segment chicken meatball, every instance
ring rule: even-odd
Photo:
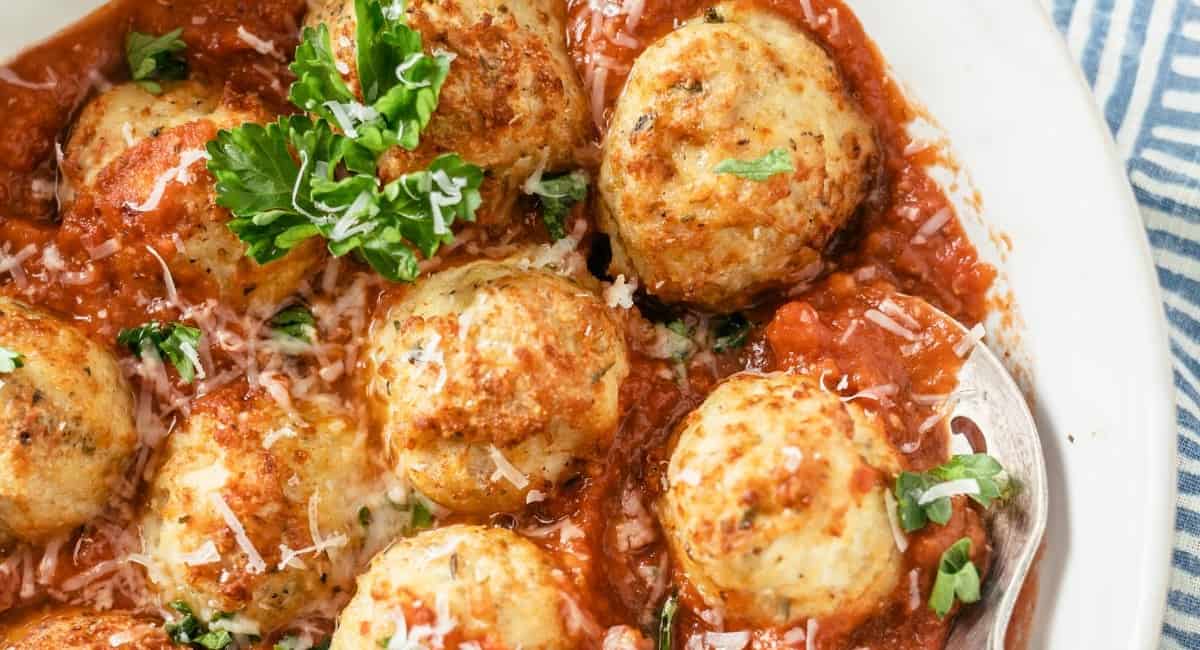
[[[606,447],[617,424],[619,385],[628,373],[627,351],[620,326],[604,302],[584,286],[547,271],[523,268],[519,263],[482,261],[444,271],[430,277],[385,310],[373,325],[368,354],[371,364],[368,392],[391,448],[396,451],[413,484],[434,501],[453,510],[482,513],[515,509],[523,505],[530,489],[548,489],[565,476],[574,461],[597,457]]]
[[[269,122],[273,116],[252,97],[190,81],[167,85],[165,93],[154,96],[133,83],[119,85],[97,96],[83,110],[67,142],[62,167],[66,187],[65,222],[78,222],[81,228],[97,221],[109,229],[108,236],[121,240],[146,241],[162,252],[177,282],[184,291],[193,283],[212,284],[225,304],[269,309],[287,297],[323,258],[323,247],[315,240],[303,244],[282,259],[262,266],[245,256],[246,246],[226,226],[232,215],[215,203],[214,182],[205,167],[206,145],[222,129],[230,129],[248,122]]]
[[[412,647],[457,647],[473,641],[485,648],[523,648],[527,650],[549,650],[581,647],[578,632],[566,621],[575,606],[562,571],[556,568],[544,552],[508,529],[456,525],[420,534],[398,543],[374,559],[369,570],[358,580],[357,593],[342,613],[332,641],[331,650],[357,650],[382,647],[397,635],[404,635]]]
[[[741,374],[724,381],[682,424],[668,465],[667,488],[657,508],[674,557],[705,606],[723,611],[728,619],[755,626],[780,626],[835,614],[853,622],[874,612],[898,584],[903,562],[892,536],[884,495],[890,475],[898,469],[898,459],[877,421],[801,376],[778,373],[769,375]]]
[[[62,320],[0,296],[0,347],[20,355],[24,364],[9,373],[0,373],[0,544],[15,540],[38,542],[67,532],[101,513],[110,496],[110,487],[119,480],[137,445],[132,394],[113,354]]]
[[[27,620],[0,633],[0,650],[37,650],[60,649],[85,650],[169,650],[176,647],[166,635],[161,624],[126,613],[113,612],[99,613],[76,610],[65,611],[31,616]]]
[[[684,302],[721,312],[745,307],[759,291],[791,284],[810,276],[832,236],[852,215],[872,184],[879,158],[873,128],[850,95],[827,53],[795,26],[765,9],[744,8],[739,4],[724,4],[651,44],[635,61],[606,135],[599,180],[601,228],[612,238],[612,274],[638,275],[648,291],[667,301]],[[754,161],[767,157],[781,163],[769,177],[717,169],[727,161]]]
[[[575,151],[591,137],[591,125],[587,101],[568,54],[565,40],[566,4],[550,0],[412,0],[406,4],[405,17],[409,25],[422,34],[425,52],[444,51],[456,55],[440,95],[438,106],[415,152],[395,147],[380,160],[380,171],[387,180],[426,165],[434,156],[451,151],[489,171],[483,190],[485,198],[480,218],[484,221],[502,217],[520,185],[541,165],[554,171],[574,166]],[[344,64],[346,82],[359,95],[357,67],[355,0],[320,0],[307,19],[307,25],[328,24],[334,57]]]
[[[263,634],[294,618],[306,605],[345,594],[362,563],[401,530],[400,511],[387,502],[371,458],[376,455],[354,421],[323,406],[297,402],[289,412],[261,391],[248,391],[244,384],[229,387],[200,400],[180,429],[169,438],[162,465],[150,485],[147,510],[141,527],[151,564],[149,576],[162,604],[182,599],[205,621],[220,612],[235,614],[239,624]]]

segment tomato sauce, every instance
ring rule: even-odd
[[[921,115],[905,98],[861,24],[840,0],[745,0],[760,2],[795,22],[826,48],[877,130],[884,166],[876,189],[829,251],[831,273],[747,311],[753,330],[744,348],[676,363],[645,354],[655,334],[651,323],[634,313],[627,320],[633,367],[620,393],[624,417],[605,459],[587,465],[552,498],[480,522],[514,528],[554,552],[572,579],[582,607],[602,626],[625,624],[652,633],[657,609],[673,590],[684,596],[675,637],[679,648],[689,633],[715,628],[690,607],[686,577],[675,571],[652,509],[661,489],[674,428],[725,377],[741,370],[787,370],[807,375],[845,396],[890,386],[890,393],[873,405],[909,469],[923,470],[946,460],[949,428],[936,418],[935,399],[953,391],[963,333],[904,296],[923,299],[969,327],[986,317],[994,269],[981,261],[956,218],[927,236],[917,237],[922,226],[952,205],[925,170],[940,158],[936,150],[915,146],[904,126]],[[68,316],[97,339],[111,345],[118,330],[152,319],[173,320],[179,311],[165,301],[162,268],[147,246],[166,257],[175,252],[174,232],[186,219],[180,197],[164,194],[161,223],[140,223],[122,210],[101,210],[85,197],[63,212],[56,198],[56,155],[82,105],[99,90],[124,79],[123,38],[130,29],[158,34],[183,26],[192,76],[258,94],[273,112],[285,112],[290,60],[306,4],[303,0],[122,0],[23,55],[8,67],[23,83],[0,82],[0,246],[8,254],[54,244],[76,275],[66,284],[37,255],[26,261],[23,283],[0,273],[0,290]],[[914,574],[920,594],[929,594],[941,551],[962,535],[973,538],[976,564],[987,569],[987,537],[979,514],[958,497],[950,524],[913,534],[902,581],[883,613],[857,628],[824,619],[816,648],[940,648],[953,618],[939,620],[922,601],[914,605],[908,575]],[[645,0],[636,26],[623,15],[598,17],[604,2],[569,0],[568,40],[581,77],[601,100],[603,124],[637,54],[647,44],[708,6],[699,0]],[[87,531],[61,552],[59,581],[119,554]],[[920,347],[870,323],[867,314],[889,300],[913,321],[902,326],[931,333],[932,344]],[[367,271],[351,260],[343,260],[339,272],[313,281],[334,299]],[[216,296],[211,280],[182,273],[175,277],[178,292],[196,303]],[[509,243],[546,241],[528,215],[504,240]],[[699,317],[643,300],[639,304],[645,317]],[[755,647],[786,647],[778,630],[755,632]],[[122,238],[120,251],[96,261],[90,252],[114,237]],[[461,246],[449,264],[479,256],[478,246]],[[366,287],[367,312],[380,296],[380,281]],[[272,47],[261,53],[240,34],[244,29]],[[132,522],[136,499],[113,517]],[[637,48],[612,42],[616,30],[635,40]],[[348,340],[362,333],[351,328],[329,336]],[[215,374],[229,369],[230,360],[217,355]],[[598,55],[609,62],[600,76],[593,64]],[[147,156],[168,144],[147,143]],[[347,393],[353,388],[345,378],[335,385]],[[195,146],[204,135],[181,133],[171,137],[193,137]],[[563,517],[576,528],[564,533]]]

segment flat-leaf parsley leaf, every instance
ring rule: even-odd
[[[946,482],[966,479],[975,481],[979,489],[977,493],[967,495],[984,507],[990,507],[994,501],[1007,499],[1011,492],[1011,484],[1000,463],[986,454],[955,455],[946,463],[923,473],[901,472],[896,480],[894,491],[898,505],[898,513],[902,528],[908,533],[921,529],[930,521],[944,525],[949,521],[951,514],[951,501],[949,497],[941,497],[924,504],[920,503],[921,497],[934,486]]]
[[[127,36],[125,45],[127,62],[132,80],[136,82],[144,89],[153,94],[161,94],[163,87],[156,81],[169,80],[178,80],[186,78],[188,70],[186,61],[180,54],[187,46],[181,38],[182,27],[160,36],[156,36],[132,31]]]
[[[929,601],[930,607],[940,619],[948,614],[956,599],[963,603],[974,603],[980,599],[980,577],[976,568],[969,558],[971,547],[971,538],[965,537],[958,540],[943,553],[940,559],[937,576]]]
[[[344,81],[333,54],[328,27],[305,28],[291,68],[298,78],[290,90],[290,99],[296,106],[321,116],[338,125],[344,134],[377,155],[395,144],[411,150],[419,145],[419,137],[437,107],[440,91],[448,74],[453,56],[447,53],[425,54],[421,34],[407,25],[403,11],[393,11],[391,5],[385,9],[379,0],[355,0],[357,69],[361,101]]]
[[[334,256],[355,252],[386,278],[395,281],[412,281],[419,274],[414,249],[429,258],[442,244],[454,241],[450,227],[456,220],[473,221],[481,200],[482,170],[451,153],[438,156],[427,169],[406,174],[382,187],[374,174],[374,160],[352,141],[332,131],[326,121],[291,115],[266,126],[249,124],[221,133],[208,145],[208,167],[217,180],[217,203],[234,213],[229,228],[248,245],[247,254],[261,264],[277,259],[308,238],[321,235]]]
[[[724,159],[712,170],[719,174],[732,174],[753,181],[762,182],[777,174],[794,172],[795,168],[789,153],[785,148],[775,148],[762,157],[752,160]]]
[[[550,177],[542,177],[539,173],[529,178],[523,189],[528,194],[537,196],[542,210],[542,219],[552,240],[556,241],[566,237],[566,219],[575,204],[585,199],[587,195],[589,180],[587,174],[579,169],[571,172]]]
[[[141,356],[152,354],[167,358],[176,369],[182,379],[188,383],[192,382],[198,372],[202,372],[197,351],[201,336],[201,330],[176,323],[164,324],[158,321],[151,321],[141,326],[121,330],[117,338],[118,343],[124,345],[132,352]]]

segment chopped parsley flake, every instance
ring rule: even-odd
[[[358,512],[358,520],[361,526],[365,528],[369,527],[372,522],[372,514],[370,509],[366,506],[362,506]]]
[[[276,338],[310,344],[314,343],[316,336],[316,322],[314,316],[308,308],[302,305],[296,305],[285,308],[278,313],[269,321]]]
[[[577,170],[569,173],[546,178],[539,178],[526,184],[525,191],[538,197],[542,212],[542,219],[552,240],[556,241],[566,237],[566,219],[574,205],[587,197],[589,179],[585,172]]]
[[[713,333],[714,337],[713,352],[721,353],[743,347],[747,342],[751,327],[750,323],[742,313],[737,313],[713,320]]]
[[[230,632],[226,630],[210,630],[194,613],[190,606],[185,601],[173,601],[168,605],[182,616],[178,620],[165,625],[164,630],[171,641],[175,643],[208,650],[222,650],[233,645],[233,638]],[[229,617],[229,614],[218,614],[214,620],[224,617]]]
[[[411,151],[419,144],[420,132],[427,126],[437,105],[441,88],[448,74],[453,56],[446,53],[424,54],[421,34],[408,26],[403,12],[385,11],[380,0],[355,0],[357,69],[363,99],[361,103],[343,79],[332,51],[327,25],[305,28],[291,68],[298,78],[290,90],[290,100],[299,108],[317,114],[337,125],[345,135],[376,155],[397,144]]]
[[[908,533],[921,529],[930,521],[943,525],[949,521],[952,510],[950,497],[941,497],[923,505],[919,503],[922,495],[935,486],[949,481],[972,479],[979,485],[979,493],[968,495],[986,509],[995,501],[1011,497],[1012,486],[1000,462],[986,454],[955,455],[946,463],[924,473],[903,472],[897,477],[894,490],[898,505],[898,513],[902,528]]]
[[[761,158],[752,160],[724,159],[712,170],[719,174],[732,174],[742,178],[758,182],[764,181],[777,174],[794,172],[795,168],[789,153],[785,148],[775,148]]]
[[[24,355],[0,346],[0,373],[10,373],[24,366]]]
[[[943,618],[948,614],[956,599],[963,603],[974,603],[980,599],[980,577],[976,568],[969,558],[971,547],[971,539],[965,536],[949,547],[941,556],[936,579],[929,601],[929,606],[939,618]]]
[[[666,599],[660,611],[659,620],[657,646],[657,650],[671,650],[672,646],[672,633],[674,625],[674,620],[678,607],[678,598],[676,594],[672,593]]]
[[[178,323],[164,324],[158,321],[151,321],[141,326],[121,330],[117,338],[118,343],[124,345],[132,352],[139,355],[154,354],[164,357],[174,366],[182,379],[191,384],[197,373],[199,360],[197,351],[201,336],[201,330]]]
[[[162,93],[162,88],[158,81],[186,79],[188,71],[187,62],[180,53],[186,49],[186,43],[181,39],[182,27],[161,36],[150,35],[132,31],[127,36],[125,45],[127,62],[132,80],[139,84],[145,90],[156,95]]]

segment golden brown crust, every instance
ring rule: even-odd
[[[658,511],[674,558],[700,598],[699,606],[719,609],[730,619],[758,627],[784,625],[834,614],[854,622],[874,613],[898,583],[902,563],[891,534],[884,501],[885,473],[869,463],[861,450],[869,437],[886,447],[886,434],[855,415],[856,405],[846,405],[808,378],[782,373],[765,375],[739,374],[725,381],[681,424],[668,469],[668,487],[658,503]]]
[[[219,130],[233,128],[248,122],[266,123],[274,117],[254,96],[189,81],[168,85],[163,95],[153,96],[133,83],[120,85],[96,97],[84,110],[65,148],[64,174],[69,186],[67,220],[77,227],[88,227],[87,221],[100,221],[118,240],[135,239],[149,243],[164,256],[181,286],[194,281],[212,284],[223,303],[238,308],[267,309],[283,301],[324,258],[324,247],[316,239],[301,244],[286,257],[262,266],[245,256],[246,246],[225,226],[233,216],[215,203],[214,180],[206,167],[202,153]],[[181,170],[163,186],[163,176],[172,170]],[[158,191],[159,201],[150,199]]]
[[[565,4],[548,0],[417,0],[406,4],[407,22],[422,35],[426,52],[446,51],[455,55],[434,116],[421,138],[421,145],[412,153],[395,146],[380,161],[380,174],[387,180],[422,167],[439,154],[454,152],[489,171],[483,187],[484,200],[479,217],[483,224],[508,222],[507,212],[521,183],[543,162],[551,171],[574,167],[576,150],[584,146],[592,133],[586,98],[566,50]],[[305,22],[310,25],[324,22],[330,26],[334,56],[348,66],[347,81],[358,92],[355,52],[354,0],[329,0],[318,5]]]
[[[69,609],[34,616],[18,625],[0,632],[0,650],[168,650],[177,647],[167,638],[161,623],[121,612],[100,613]]]
[[[154,561],[155,588],[162,603],[184,599],[204,618],[219,612],[236,612],[256,622],[264,633],[288,621],[310,604],[346,594],[364,553],[369,554],[398,532],[380,509],[370,531],[359,522],[358,511],[364,506],[375,510],[382,499],[378,470],[370,460],[377,455],[351,418],[301,403],[289,414],[261,390],[248,391],[243,383],[232,385],[200,400],[190,416],[169,439],[161,467],[151,483],[142,528],[148,554]],[[266,567],[258,571],[215,501],[217,495],[232,512]],[[299,562],[282,565],[285,551],[310,548],[317,544],[311,533],[313,525],[324,540],[344,535],[345,542],[320,552],[313,550],[299,556]],[[192,566],[182,560],[212,542],[220,559]]]
[[[432,499],[453,509],[480,511],[512,509],[522,504],[524,492],[558,480],[572,461],[596,457],[606,448],[618,421],[618,387],[629,371],[622,330],[605,304],[583,286],[549,272],[522,268],[515,263],[482,261],[439,273],[423,281],[398,303],[387,308],[376,321],[368,355],[369,396],[393,450],[407,458],[411,477]],[[515,489],[507,478],[490,479],[496,468],[492,445],[531,480],[531,485]]]
[[[343,612],[331,647],[335,650],[355,650],[380,646],[379,641],[395,634],[398,611],[412,627],[417,621],[436,626],[439,622],[447,627],[445,647],[456,647],[459,642],[476,641],[486,648],[525,648],[529,650],[552,650],[582,647],[578,632],[567,623],[565,613],[571,592],[564,576],[545,553],[525,539],[506,529],[458,525],[427,532],[394,545],[375,559],[370,569],[359,579],[357,593]],[[439,599],[447,616],[437,617]]]
[[[716,9],[726,20],[718,25],[695,20],[651,45],[635,62],[605,139],[600,181],[600,227],[611,236],[613,248],[612,272],[639,276],[648,291],[667,301],[692,303],[712,310],[731,311],[746,305],[762,290],[793,284],[810,273],[830,238],[848,219],[869,190],[879,162],[872,127],[848,93],[832,63],[821,47],[787,22],[766,12],[725,4]],[[723,159],[754,160],[777,148],[785,150],[796,171],[756,181],[713,171]]]
[[[24,356],[24,366],[0,376],[0,540],[15,538],[38,542],[66,532],[99,514],[109,498],[111,486],[119,479],[138,440],[133,418],[134,410],[131,392],[112,354],[60,319],[0,296],[0,346]]]

